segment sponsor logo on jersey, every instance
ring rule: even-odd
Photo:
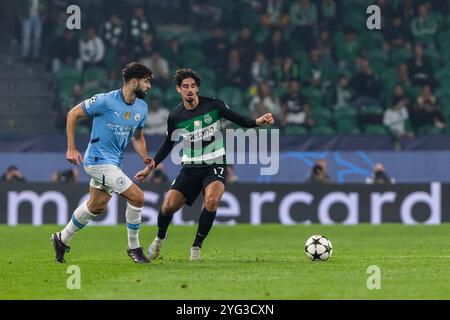
[[[201,125],[201,121],[199,120],[195,120],[194,123],[194,127],[200,127]]]

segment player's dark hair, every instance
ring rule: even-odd
[[[178,69],[175,74],[174,78],[174,82],[177,86],[181,86],[182,81],[185,79],[190,78],[194,79],[195,82],[198,87],[200,87],[201,83],[201,79],[196,72],[192,70],[189,68],[184,68],[182,69]]]
[[[149,68],[142,64],[135,62],[131,62],[125,66],[122,72],[123,80],[124,78],[125,83],[127,83],[132,79],[134,78],[139,79],[152,78],[152,72]]]

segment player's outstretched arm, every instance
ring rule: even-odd
[[[267,124],[274,124],[274,119],[271,113],[266,114],[256,120],[239,114],[235,112],[222,102],[222,105],[220,109],[221,115],[222,117],[239,125],[246,128],[251,128]]]
[[[75,142],[75,132],[77,124],[77,121],[85,116],[81,103],[69,111],[67,117],[66,129],[67,133],[67,145],[66,160],[75,165],[80,165],[83,161],[82,157],[79,151],[77,150]]]

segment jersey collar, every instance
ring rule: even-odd
[[[127,103],[125,99],[124,98],[122,90],[122,88],[120,88],[119,91],[121,97],[123,101],[126,105],[130,106],[134,105],[135,101],[136,103],[136,97],[133,103]]]

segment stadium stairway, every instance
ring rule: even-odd
[[[45,66],[43,62],[35,63],[24,63],[20,61],[19,45],[7,45],[3,43],[0,46],[0,77],[0,133],[51,133],[56,132],[55,125],[55,111],[53,110],[54,96],[52,88],[52,77],[50,73],[46,71]]]

